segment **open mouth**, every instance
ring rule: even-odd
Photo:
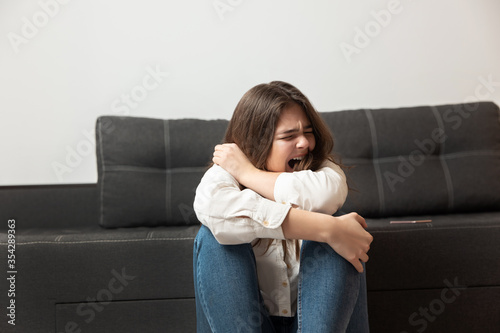
[[[300,157],[295,157],[289,160],[288,163],[288,164],[292,170],[294,169],[295,165],[299,163],[304,157],[305,156],[298,156]]]

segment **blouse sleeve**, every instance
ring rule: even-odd
[[[345,175],[341,168],[336,164],[330,161],[325,161],[320,169],[316,171],[306,170],[290,173],[283,173],[279,175],[276,181],[274,191],[275,201],[305,210],[323,213],[331,215],[341,208],[347,197],[348,189]]]
[[[210,229],[219,243],[224,244],[236,244],[249,243],[257,238],[285,239],[281,226],[291,207],[289,204],[282,204],[266,199],[250,189],[241,190],[237,181],[229,173],[219,166],[215,165],[206,172],[197,188],[193,207],[199,221]]]

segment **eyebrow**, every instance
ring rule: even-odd
[[[287,134],[294,133],[298,132],[300,130],[297,128],[291,128],[293,129],[289,129],[282,132],[277,133],[277,135],[283,135]],[[308,125],[303,127],[303,130],[308,130],[313,128],[312,124],[310,124]]]

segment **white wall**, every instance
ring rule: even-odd
[[[306,93],[320,112],[346,109],[409,106],[461,102],[478,97],[500,103],[500,2],[496,0],[378,0],[374,1],[226,0],[169,1],[163,0],[32,0],[18,1],[0,0],[0,185],[76,183],[91,183],[97,180],[93,127],[97,116],[105,114],[121,114],[161,118],[229,118],[237,102],[244,92],[256,84],[277,79],[288,81]],[[126,104],[126,94],[135,96]],[[155,82],[150,72],[158,72]]]

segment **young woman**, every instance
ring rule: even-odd
[[[196,191],[194,209],[202,225],[194,243],[194,275],[198,332],[368,332],[365,277],[363,263],[368,261],[367,253],[373,238],[366,230],[366,221],[356,213],[332,217],[343,204],[347,195],[347,186],[344,173],[331,155],[333,140],[327,127],[306,97],[296,88],[288,83],[276,81],[251,88],[241,99],[234,112],[225,136],[224,143],[215,147],[212,166],[203,177]]]

